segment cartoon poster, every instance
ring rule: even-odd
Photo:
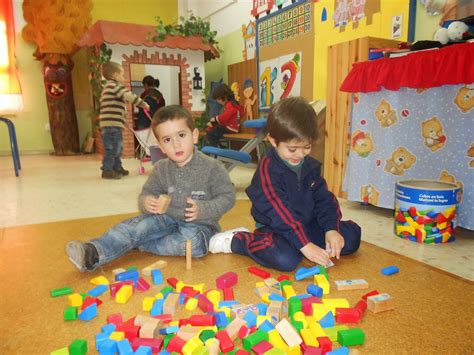
[[[283,56],[264,61],[259,63],[259,109],[267,109],[274,103],[286,97],[293,96],[299,96],[301,91],[301,70],[302,56],[301,51],[297,53]]]

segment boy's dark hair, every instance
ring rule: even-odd
[[[148,75],[143,78],[142,83],[144,85],[146,85],[150,87],[154,87],[155,85],[155,78],[154,80],[153,76]]]
[[[107,62],[102,65],[102,74],[107,80],[111,80],[114,74],[119,72],[124,69],[123,68],[122,65],[116,62],[110,61],[111,62]]]
[[[218,99],[226,101],[231,101],[238,104],[238,103],[235,98],[234,94],[227,84],[222,84],[216,88],[213,93],[212,96],[213,99],[216,100]]]
[[[293,97],[283,99],[270,108],[267,124],[268,132],[271,137],[275,139],[277,143],[290,141],[294,139],[298,141],[308,140],[313,143],[318,137],[317,124],[317,118],[316,113],[307,100],[302,97]]]
[[[179,105],[170,105],[161,108],[154,114],[151,125],[152,130],[158,140],[156,132],[156,127],[161,124],[167,121],[173,120],[182,119],[186,120],[186,124],[192,132],[195,128],[195,124],[194,120],[192,116],[188,110]]]

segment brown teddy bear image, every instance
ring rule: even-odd
[[[365,204],[370,204],[376,206],[378,205],[379,193],[377,189],[372,185],[368,184],[369,185],[365,185],[361,186],[360,191],[360,197],[361,201]]]
[[[392,154],[390,158],[386,160],[386,164],[383,171],[390,173],[394,175],[402,176],[405,174],[405,170],[411,168],[415,164],[416,160],[416,156],[411,153],[404,147],[398,147]]]
[[[424,144],[433,152],[434,152],[440,149],[444,146],[446,141],[446,137],[443,132],[443,127],[440,121],[437,117],[433,117],[426,121],[422,122],[421,126],[422,128],[422,135],[424,140]]]
[[[364,158],[368,156],[373,149],[373,142],[370,136],[370,133],[357,130],[353,133],[351,142],[352,148],[359,156]]]
[[[376,117],[380,123],[382,128],[386,128],[389,127],[394,124],[397,123],[398,119],[395,111],[388,102],[384,99],[382,99],[376,109],[375,114]]]
[[[474,87],[471,87],[465,86],[460,88],[459,88],[458,92],[454,100],[454,102],[463,113],[465,113],[471,110],[474,106]]]
[[[471,158],[474,158],[474,143],[471,143],[471,145],[467,152],[467,156]],[[472,168],[474,168],[474,159],[471,159],[469,163],[469,167]]]

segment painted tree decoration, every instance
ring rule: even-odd
[[[69,155],[79,153],[80,149],[78,127],[73,95],[71,75],[73,64],[71,57],[76,48],[75,43],[79,40],[90,25],[92,20],[91,14],[92,0],[70,0],[66,1],[52,0],[37,1],[33,0],[23,0],[23,13],[27,24],[23,29],[22,36],[28,42],[33,42],[37,47],[34,56],[43,62],[43,72],[53,146],[57,155]]]

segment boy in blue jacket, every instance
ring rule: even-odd
[[[246,192],[252,202],[251,212],[257,224],[257,229],[252,233],[241,229],[216,234],[210,239],[209,252],[214,253],[234,253],[248,256],[263,266],[283,271],[291,271],[296,268],[304,256],[311,261],[326,266],[330,264],[330,258],[353,253],[359,249],[361,234],[360,226],[351,221],[341,221],[341,212],[337,199],[328,189],[325,181],[321,174],[321,163],[308,155],[318,135],[316,113],[307,101],[301,97],[286,98],[271,107],[268,118],[268,139],[273,147],[267,156],[263,157]]]

